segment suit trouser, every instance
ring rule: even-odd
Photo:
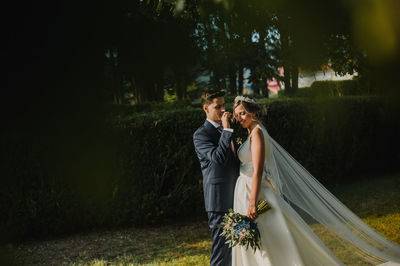
[[[212,243],[210,263],[211,266],[230,266],[232,263],[232,251],[226,243],[225,245],[225,238],[220,236],[223,229],[217,226],[218,224],[222,222],[222,219],[225,213],[223,212],[207,212],[208,216],[208,224],[211,230]]]

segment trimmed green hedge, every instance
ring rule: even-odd
[[[133,113],[145,113],[161,111],[168,111],[175,110],[188,109],[192,108],[191,101],[186,99],[185,101],[163,102],[148,102],[140,104],[133,105],[127,104],[108,104],[107,109],[108,113],[119,116],[124,116],[129,115]]]
[[[315,101],[303,99],[280,101],[271,104],[267,120],[269,133],[317,178],[327,185],[333,185],[345,182],[347,176],[363,175],[373,172],[390,171],[398,167],[400,142],[398,137],[400,132],[399,125],[399,119],[396,115],[395,107],[391,107],[385,103],[385,100],[372,97],[342,97],[338,98],[326,98]]]
[[[203,121],[205,116],[203,110],[183,110],[179,111],[167,111],[160,113],[153,113],[136,115],[115,121],[113,125],[115,138],[120,140],[118,146],[121,169],[124,169],[119,192],[120,199],[116,202],[124,202],[120,209],[121,213],[117,215],[124,221],[129,220],[135,224],[157,223],[167,219],[181,219],[201,213],[203,201],[201,193],[197,193],[201,190],[201,175],[197,158],[194,152],[192,137],[194,131]]]
[[[125,115],[117,115],[114,109],[105,126],[84,132],[73,130],[52,139],[43,132],[14,132],[3,139],[2,185],[0,189],[1,233],[11,239],[18,237],[38,237],[91,229],[95,227],[108,227],[155,224],[194,218],[204,214],[201,173],[199,163],[194,151],[192,133],[204,122],[205,116],[201,109],[187,109]],[[315,176],[328,186],[350,181],[347,176],[365,176],[374,171],[398,170],[399,152],[399,120],[394,111],[381,99],[368,97],[339,97],[316,101],[301,99],[278,100],[270,102],[268,113],[264,121],[270,134]],[[246,131],[235,126],[235,132],[242,137],[246,137]]]

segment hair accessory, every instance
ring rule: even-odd
[[[237,96],[234,101],[235,103],[239,101],[250,103],[255,104],[257,104],[255,100],[247,96],[245,96],[239,95],[241,96]]]

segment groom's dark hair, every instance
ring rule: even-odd
[[[225,91],[221,90],[207,90],[202,93],[201,100],[201,104],[203,105],[207,105],[211,104],[214,98],[222,97],[225,96]]]

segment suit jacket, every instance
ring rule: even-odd
[[[193,139],[196,152],[200,162],[203,178],[203,187],[206,212],[214,211],[215,212],[227,212],[229,208],[233,208],[233,200],[235,184],[239,174],[239,161],[236,155],[233,153],[231,148],[232,132],[223,129],[222,134],[209,122],[207,120],[193,135]]]

